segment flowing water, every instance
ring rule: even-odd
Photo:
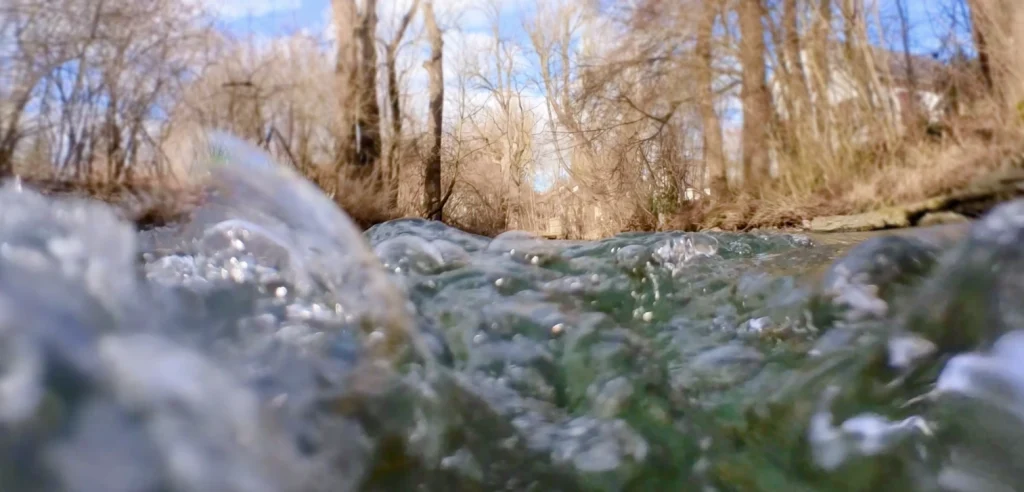
[[[398,219],[360,234],[319,190],[239,140],[214,134],[210,159],[198,169],[216,187],[191,223],[139,233],[99,203],[47,199],[12,182],[0,190],[0,490],[109,492],[446,491],[863,490],[1007,491],[1024,489],[1024,201],[1002,205],[957,238],[923,234],[812,237],[782,234],[626,234],[597,242],[552,242],[514,231],[491,240],[427,221]]]

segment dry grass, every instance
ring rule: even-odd
[[[806,220],[817,216],[850,214],[913,203],[958,190],[1002,166],[1007,157],[1024,153],[1024,141],[1019,134],[1012,133],[996,138],[973,138],[959,143],[945,142],[920,143],[892,150],[876,159],[876,165],[861,169],[837,180],[842,186],[807,187],[797,192],[779,182],[754,194],[742,192],[714,203],[695,202],[667,224],[671,229],[694,230],[702,229],[745,230],[757,228],[798,228]],[[117,182],[110,182],[101,171],[87,177],[64,177],[47,172],[20,172],[24,183],[47,194],[86,196],[113,204],[122,214],[142,229],[185,220],[202,199],[202,189],[179,178],[149,175],[137,176]],[[325,165],[302,173],[336,202],[360,227],[365,228],[406,215],[391,203],[392,192],[383,185],[356,179],[337,179]],[[491,237],[505,230],[504,214],[479,203],[465,203],[466,214],[451,214],[452,225]],[[651,224],[631,224],[633,229],[650,228]]]
[[[111,204],[122,217],[133,222],[140,228],[158,227],[186,219],[191,211],[201,202],[201,194],[198,190],[180,185],[176,183],[150,177],[128,179],[117,182],[29,174],[21,176],[22,182],[27,186],[51,196],[68,196],[92,198]]]
[[[151,175],[134,176],[117,181],[110,181],[103,172],[96,172],[88,176],[62,176],[49,171],[49,165],[18,171],[23,184],[48,195],[86,197],[110,203],[120,215],[142,229],[162,226],[187,220],[193,211],[202,204],[205,190],[201,185],[171,174],[161,176]],[[336,180],[331,172],[305,172],[305,177],[318,186],[363,229],[400,217],[400,213],[391,203],[389,190],[382,186],[354,179]]]
[[[474,234],[487,237],[494,237],[506,231],[505,222],[504,217],[497,214],[490,213],[486,213],[473,215],[469,214],[458,215],[445,220],[448,224],[461,230]]]
[[[377,224],[402,217],[401,210],[391,202],[392,191],[387,185],[378,183],[374,178],[362,179],[353,178],[337,179],[336,175],[325,167],[320,167],[315,170],[304,172],[305,177],[315,184],[329,196],[358,226],[364,230]]]
[[[804,221],[820,216],[854,214],[896,206],[907,205],[956,191],[1004,166],[1008,157],[1024,154],[1024,140],[1018,133],[1010,132],[994,138],[974,138],[958,143],[948,142],[923,142],[892,150],[876,157],[876,164],[833,180],[842,185],[810,187],[795,191],[779,182],[754,194],[743,192],[715,204],[699,203],[680,214],[669,224],[672,228],[690,230],[702,229],[747,230],[758,228],[800,228]]]
[[[808,186],[795,190],[781,179],[755,193],[740,192],[726,199],[694,202],[666,225],[671,229],[694,230],[704,229],[745,230],[760,228],[799,228],[805,220],[820,216],[860,213],[886,207],[910,204],[958,190],[995,170],[1007,161],[1007,157],[1024,153],[1024,140],[1019,133],[1009,132],[1003,135],[983,137],[975,136],[959,142],[945,141],[917,142],[876,154],[872,158],[873,165],[863,166],[831,180],[841,185]],[[63,177],[50,172],[19,172],[25,183],[48,194],[87,196],[113,204],[127,218],[142,228],[154,227],[187,219],[192,210],[202,202],[203,190],[172,172],[165,176],[143,175],[113,183],[106,179],[106,173],[101,169],[86,177]],[[408,215],[391,203],[392,192],[385,185],[375,184],[372,180],[338,179],[328,166],[317,166],[301,174],[319,187],[362,228]],[[467,231],[493,236],[507,229],[506,218],[497,201],[491,203],[484,199],[498,196],[491,193],[455,197],[449,205],[449,223]],[[633,221],[626,227],[630,230],[651,230],[657,225]]]

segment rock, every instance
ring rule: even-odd
[[[850,232],[909,227],[913,225],[924,226],[965,223],[970,221],[969,217],[976,217],[982,215],[1001,203],[1024,196],[1024,169],[1012,168],[1006,170],[985,174],[959,190],[909,204],[858,214],[816,217],[802,222],[803,228],[813,232]]]
[[[808,225],[809,230],[815,232],[845,232],[864,231],[891,228],[909,227],[911,222],[906,211],[902,209],[891,208],[859,214],[817,217],[812,219]]]
[[[917,221],[917,225],[924,227],[930,226],[962,223],[966,223],[970,221],[970,219],[958,213],[949,211],[945,211],[941,212],[930,212],[925,214],[922,218]]]
[[[761,352],[751,347],[738,343],[728,343],[705,351],[695,356],[689,366],[683,370],[676,371],[673,375],[674,383],[684,388],[693,389],[703,388],[708,389],[717,387],[726,388],[740,383],[752,377],[763,365],[765,357]]]
[[[882,318],[889,313],[891,303],[910,287],[918,284],[932,269],[938,257],[938,247],[909,235],[887,235],[873,238],[858,244],[828,269],[819,288],[819,293],[831,306],[840,308],[844,319],[848,321],[871,318]]]
[[[1024,449],[1024,427],[1020,410],[1022,403],[1020,390],[1024,385],[1024,375],[1017,369],[1024,354],[1024,331],[1014,330],[999,337],[990,350],[959,354],[951,358],[942,370],[935,384],[935,393],[947,416],[942,426],[961,437],[951,447],[949,456],[954,457],[943,464],[939,477],[945,477],[947,482],[999,484],[1001,490],[1022,490],[1024,479],[1016,466]],[[960,490],[970,489],[961,485]]]
[[[1019,301],[1024,294],[1024,250],[1019,246],[1024,239],[1024,200],[1018,200],[998,206],[980,220],[973,224],[967,237],[940,260],[940,266],[916,294],[905,317],[904,325],[910,331],[922,334],[937,345],[940,351],[947,353],[976,349],[979,344],[990,343],[999,336],[1024,325],[1024,308]]]

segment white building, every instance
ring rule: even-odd
[[[916,99],[919,112],[929,123],[939,122],[943,114],[944,102],[940,90],[940,78],[946,68],[941,62],[925,56],[911,55],[908,71],[907,59],[903,53],[878,48],[871,50],[874,66],[872,82],[877,100],[873,102],[900,131],[905,130],[910,112],[912,98]],[[837,46],[831,52],[829,67],[829,83],[824,96],[829,107],[842,107],[845,103],[861,98],[862,85],[850,70],[848,62],[844,59],[841,47]],[[786,118],[786,106],[782,104],[784,92],[778,78],[774,77],[768,83],[780,115]],[[801,62],[805,68],[804,76],[809,78],[809,74],[819,73],[812,56],[805,50],[801,50]],[[805,79],[810,92],[811,104],[817,106],[821,97],[813,91],[816,85]],[[913,72],[913,83],[907,76]]]

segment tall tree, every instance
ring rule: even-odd
[[[738,13],[741,33],[740,60],[742,67],[742,88],[743,124],[742,145],[744,186],[749,188],[762,185],[769,177],[770,158],[769,153],[769,126],[773,113],[771,97],[766,82],[765,47],[763,18],[764,8],[761,0],[740,0]]]
[[[379,163],[381,155],[380,120],[380,110],[377,97],[377,60],[376,33],[378,20],[376,4],[378,0],[364,0],[363,10],[360,14],[356,37],[359,43],[360,52],[359,67],[360,72],[359,91],[359,109],[357,117],[357,157],[356,161],[363,175],[379,173]]]
[[[783,35],[784,39],[782,50],[785,59],[787,79],[787,93],[791,99],[795,99],[795,110],[792,117],[803,117],[809,104],[809,96],[803,58],[804,54],[801,44],[798,4],[797,0],[783,0]]]
[[[698,72],[700,91],[700,108],[703,130],[703,151],[710,187],[714,196],[718,197],[728,192],[728,185],[723,146],[723,138],[720,120],[715,108],[714,67],[714,55],[712,47],[712,35],[718,11],[716,2],[704,1],[701,8],[701,16],[697,27],[696,50],[699,65]]]
[[[419,0],[413,0],[412,4],[401,20],[398,28],[392,39],[387,43],[385,53],[385,65],[387,77],[387,92],[391,121],[391,136],[387,156],[388,163],[386,172],[390,195],[389,199],[392,207],[398,207],[398,197],[401,160],[399,159],[400,145],[402,130],[402,117],[397,67],[397,54],[405,33],[419,7]]]
[[[801,130],[807,127],[810,102],[810,94],[805,73],[799,17],[799,5],[797,0],[781,0],[781,21],[779,26],[769,22],[773,44],[776,48],[777,62],[773,83],[779,97],[779,101],[785,114],[784,122],[781,114],[774,114],[783,150],[787,156],[798,159],[802,149],[799,143],[802,137]]]
[[[423,7],[425,28],[431,47],[430,59],[424,64],[428,74],[429,111],[428,130],[430,142],[425,165],[424,184],[424,210],[428,219],[443,220],[443,204],[441,196],[441,147],[444,93],[443,74],[443,35],[437,24],[432,0],[425,0]]]
[[[917,75],[914,69],[914,60],[911,51],[911,30],[908,7],[905,0],[895,0],[897,13],[898,13],[904,64],[904,74],[909,92],[906,102],[907,106],[903,108],[905,114],[915,118],[918,116],[918,92]]]
[[[373,177],[380,178],[379,170],[381,151],[380,126],[380,109],[377,100],[377,71],[376,40],[377,15],[376,0],[365,0],[361,12],[354,0],[333,0],[332,5],[338,44],[337,52],[336,73],[340,80],[339,92],[341,124],[337,169],[341,172],[346,166],[351,169],[351,176],[362,179]]]
[[[976,42],[982,64],[983,75],[998,99],[1007,108],[1020,112],[1024,103],[1024,5],[1018,0],[972,0],[971,7]]]
[[[858,38],[857,31],[863,23],[864,19],[862,9],[865,7],[857,0],[842,0],[840,3],[840,11],[842,16],[843,28],[843,43],[845,55],[848,63],[852,63],[856,55],[855,53]]]
[[[356,160],[356,147],[355,143],[359,97],[359,72],[357,67],[358,53],[355,31],[358,20],[358,9],[355,0],[332,0],[332,13],[337,43],[335,67],[338,94],[337,103],[338,125],[335,132],[338,132],[335,171],[339,178]]]
[[[808,71],[811,89],[814,94],[811,108],[815,115],[815,123],[818,129],[823,135],[828,135],[828,111],[823,107],[826,103],[827,88],[831,85],[831,73],[832,69],[830,60],[831,50],[832,0],[814,0],[814,20],[811,28],[810,47],[813,69]]]

